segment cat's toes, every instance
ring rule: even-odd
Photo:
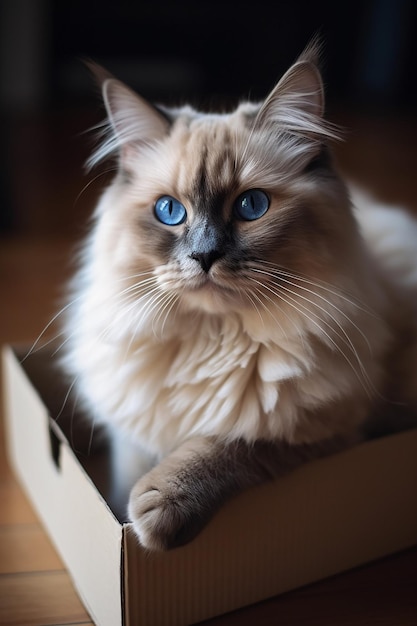
[[[131,493],[129,503],[129,515],[140,542],[144,547],[150,550],[168,550],[184,544],[191,540],[197,533],[201,526],[198,513],[191,511],[185,497],[180,497],[172,491],[166,485],[159,487],[139,481]]]

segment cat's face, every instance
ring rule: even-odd
[[[205,115],[188,108],[160,113],[114,79],[106,80],[104,93],[111,124],[111,136],[103,152],[117,150],[119,155],[119,173],[113,185],[113,195],[118,201],[101,217],[108,240],[107,251],[118,272],[132,277],[132,286],[143,276],[150,290],[166,309],[175,304],[182,308],[213,313],[264,308],[278,296],[278,271],[292,281],[294,276],[325,277],[350,225],[344,206],[345,198],[331,166],[324,140],[332,133],[322,120],[322,87],[318,72],[310,60],[300,60],[284,77],[262,106],[242,105],[231,115]],[[336,200],[342,204],[340,215],[333,214]],[[284,287],[285,300],[292,299],[291,289]]]

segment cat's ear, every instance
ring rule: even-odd
[[[264,102],[257,115],[255,125],[260,126],[277,126],[282,130],[310,139],[317,139],[321,141],[325,138],[339,138],[334,127],[323,119],[324,111],[324,88],[320,72],[318,68],[319,45],[313,42],[283,76]]]
[[[90,68],[101,85],[102,95],[108,118],[105,140],[92,156],[89,161],[89,166],[93,166],[107,157],[117,153],[122,167],[128,169],[136,154],[141,147],[162,138],[167,134],[170,124],[169,120],[151,104],[99,66],[89,63]]]

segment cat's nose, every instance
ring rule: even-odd
[[[207,252],[192,252],[189,257],[197,261],[200,265],[204,272],[208,273],[210,270],[214,262],[223,256],[223,253],[220,251],[215,249]]]

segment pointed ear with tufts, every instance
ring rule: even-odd
[[[279,129],[305,138],[321,141],[326,138],[337,139],[338,135],[333,127],[323,119],[324,111],[324,89],[322,79],[317,65],[318,57],[318,45],[313,42],[283,76],[262,105],[257,116],[255,124],[262,127],[266,126],[279,127]]]
[[[103,100],[106,108],[108,119],[104,135],[104,140],[89,160],[88,165],[92,167],[113,154],[118,154],[121,166],[125,169],[129,169],[133,156],[143,146],[163,138],[169,130],[170,122],[165,116],[152,105],[101,67],[95,64],[87,63],[101,87]]]

